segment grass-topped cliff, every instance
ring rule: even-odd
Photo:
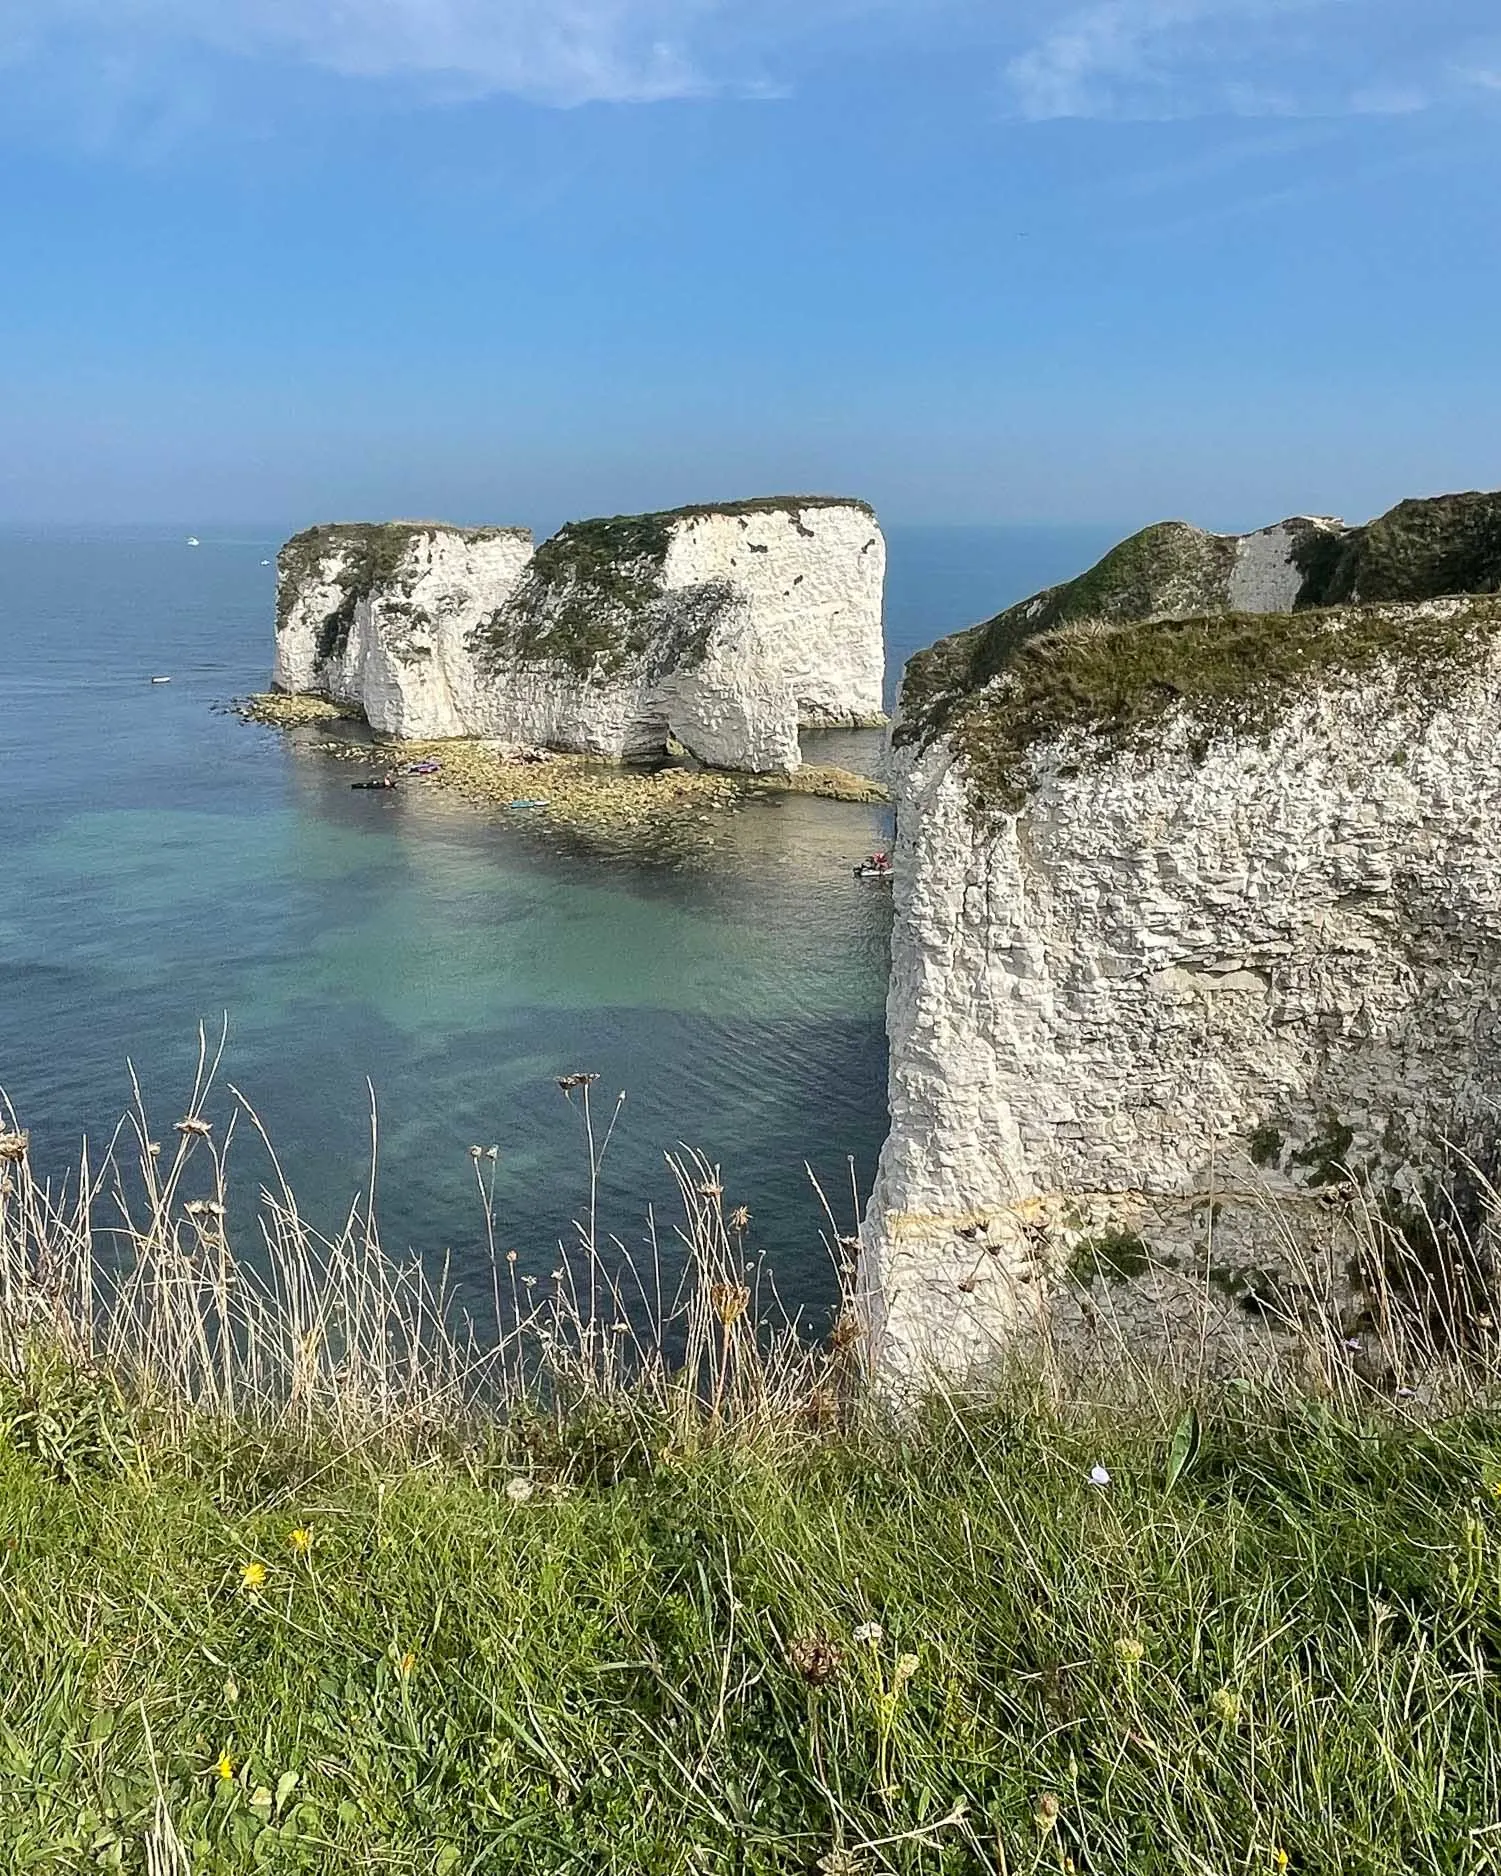
[[[873,514],[867,503],[828,496],[772,496],[720,504],[698,504],[646,514],[597,518],[568,524],[539,547],[512,597],[475,631],[474,642],[482,661],[494,665],[510,660],[559,668],[581,677],[612,678],[642,666],[691,669],[702,662],[712,630],[730,596],[728,586],[716,584],[663,601],[663,570],[675,529],[683,523],[718,516],[785,515],[795,520],[803,510],[849,506]]]
[[[1026,754],[1033,745],[1079,730],[1114,748],[1149,736],[1170,717],[1187,716],[1206,733],[1261,730],[1312,687],[1393,664],[1411,672],[1420,693],[1442,704],[1501,632],[1501,600],[1435,608],[1420,604],[1448,595],[1493,595],[1501,586],[1501,494],[1473,494],[1407,502],[1363,528],[1341,529],[1308,524],[1294,539],[1293,558],[1303,580],[1292,612],[1230,612],[1227,595],[1239,537],[1210,535],[1179,522],[1157,524],[1121,543],[1086,573],[916,654],[904,671],[897,742],[922,746],[944,734],[964,759],[978,805],[1011,811],[1026,797]]]

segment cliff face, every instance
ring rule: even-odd
[[[880,721],[883,657],[881,614],[886,549],[873,513],[861,503],[796,497],[571,524],[535,551],[518,531],[414,528],[317,529],[282,550],[277,688],[320,692],[361,706],[374,727],[409,736],[480,734],[625,759],[659,756],[673,737],[707,764],[763,772],[797,767],[799,727]],[[448,587],[436,588],[427,562],[441,562]]]
[[[1398,1219],[1429,1195],[1447,1142],[1479,1142],[1501,1095],[1501,597],[1501,496],[1404,505],[1364,530],[1304,519],[1236,540],[1169,525],[1128,542],[1088,574],[918,656],[902,688],[890,1038],[892,1126],[863,1232],[863,1279],[879,1358],[890,1372],[983,1368],[1023,1325],[1132,1337],[1177,1316],[1233,1338],[1317,1295],[1358,1339],[1368,1315],[1355,1228],[1364,1206]]]
[[[469,638],[476,624],[513,590],[533,553],[529,531],[509,528],[459,529],[435,523],[338,524],[311,529],[288,542],[278,557],[278,613],[273,685],[281,691],[322,695],[359,708],[378,732],[411,738],[463,735],[477,679]]]

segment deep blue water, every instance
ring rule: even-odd
[[[83,1136],[104,1137],[129,1100],[128,1060],[140,1075],[159,1130],[171,1127],[190,1084],[199,1023],[230,1025],[223,1073],[261,1113],[308,1217],[333,1225],[366,1177],[370,1080],[380,1101],[381,1213],[387,1243],[478,1271],[482,1226],[468,1146],[497,1144],[501,1239],[539,1270],[586,1200],[586,1165],[577,1121],[553,1077],[576,1069],[598,1072],[600,1103],[628,1091],[602,1184],[601,1225],[636,1248],[649,1204],[674,1213],[663,1152],[687,1141],[722,1163],[730,1203],[745,1202],[785,1294],[818,1309],[831,1292],[806,1161],[851,1217],[849,1157],[863,1194],[885,1129],[884,1005],[890,896],[852,880],[849,864],[885,834],[883,810],[787,798],[729,819],[712,868],[575,856],[435,791],[352,793],[346,766],[214,708],[268,679],[276,540],[183,535],[0,535],[0,1084],[32,1133],[37,1164],[61,1172]],[[893,678],[909,651],[1089,562],[1107,542],[1100,530],[892,529],[887,625]],[[258,1180],[266,1170],[247,1147],[244,1170]]]

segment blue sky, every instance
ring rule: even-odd
[[[788,487],[863,492],[892,520],[1137,522],[1169,513],[1236,527],[1305,508],[1362,518],[1405,493],[1501,483],[1501,5],[1477,0],[0,0],[0,521],[267,521],[409,513],[530,522]]]

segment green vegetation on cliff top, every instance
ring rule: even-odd
[[[1298,606],[1328,606],[1347,602],[1416,601],[1445,595],[1494,593],[1501,589],[1501,493],[1471,492],[1434,498],[1406,500],[1371,523],[1341,533],[1307,537],[1297,558],[1305,579]]]
[[[763,513],[796,516],[803,510],[846,505],[871,513],[867,504],[830,496],[777,496],[720,504],[702,504],[638,515],[603,517],[569,523],[539,547],[511,598],[476,629],[473,642],[489,663],[519,662],[560,668],[582,678],[610,679],[640,667],[691,669],[703,660],[712,631],[732,593],[719,583],[675,593],[663,604],[662,574],[676,523],[718,516],[746,519]]]
[[[596,518],[568,524],[538,549],[514,595],[475,630],[476,648],[492,659],[557,666],[581,676],[613,677],[648,660],[689,667],[700,660],[727,591],[717,587],[675,597],[672,608],[657,608],[665,559],[675,523],[720,516],[739,519],[844,506],[874,516],[870,505],[858,499],[826,495],[782,495],[686,506],[647,514]],[[524,529],[496,527],[460,529],[439,522],[327,523],[297,534],[283,546],[278,561],[278,630],[286,628],[296,597],[320,576],[333,581],[340,599],[320,624],[316,655],[320,665],[343,653],[359,602],[398,576],[416,536],[442,529],[472,540],[527,533]]]
[[[1410,605],[1443,596],[1494,594],[1501,585],[1501,499],[1501,494],[1452,496],[1402,505],[1362,529],[1328,530],[1311,525],[1294,553],[1304,577],[1297,608],[1290,614],[1229,613],[1225,607],[1236,538],[1207,535],[1182,523],[1162,523],[1124,541],[1090,571],[916,654],[903,675],[898,743],[923,745],[945,734],[964,760],[978,806],[1014,811],[1026,797],[1030,748],[1073,731],[1087,733],[1107,749],[1135,744],[1176,716],[1188,716],[1207,740],[1219,732],[1260,733],[1318,684],[1395,663],[1421,677],[1421,694],[1440,704],[1450,698],[1501,631],[1501,605],[1478,603],[1413,616]]]

